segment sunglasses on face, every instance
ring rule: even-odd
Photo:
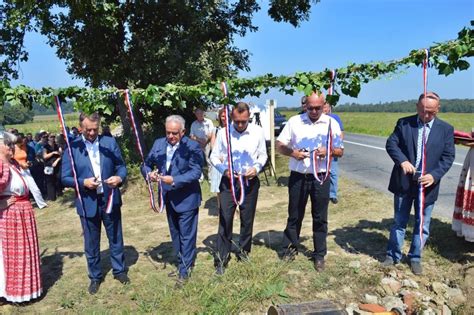
[[[313,107],[311,106],[307,106],[306,109],[308,111],[319,111],[323,110],[323,106],[317,106]]]

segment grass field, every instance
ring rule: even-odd
[[[365,188],[360,184],[341,178],[339,195],[340,201],[337,205],[330,204],[327,267],[325,273],[316,273],[309,258],[312,249],[310,209],[306,209],[307,216],[303,222],[300,254],[293,263],[280,261],[282,235],[286,222],[288,199],[288,182],[287,157],[278,157],[276,166],[278,177],[277,181],[270,180],[272,186],[266,186],[261,174],[262,186],[260,191],[254,228],[253,246],[249,261],[239,263],[233,258],[224,276],[214,276],[213,260],[218,222],[215,196],[210,194],[207,182],[202,183],[203,199],[199,217],[197,261],[191,278],[182,289],[174,289],[175,279],[168,277],[168,273],[175,270],[176,259],[173,253],[165,214],[154,214],[149,208],[146,188],[135,167],[129,167],[129,182],[123,189],[123,203],[122,212],[126,259],[132,284],[122,286],[112,278],[107,240],[104,234],[101,241],[102,261],[105,279],[97,296],[87,294],[88,281],[79,219],[72,204],[73,192],[69,191],[46,209],[36,211],[42,266],[42,275],[45,293],[40,300],[22,305],[8,304],[0,305],[0,314],[40,314],[61,313],[112,314],[147,313],[166,314],[199,313],[214,314],[265,313],[269,305],[329,299],[344,305],[361,302],[365,293],[383,296],[382,278],[389,276],[391,271],[381,268],[379,262],[384,257],[389,228],[392,222],[392,199],[387,195]],[[454,288],[461,288],[466,296],[472,297],[474,291],[464,283],[464,272],[474,266],[474,246],[454,236],[449,221],[434,217],[432,221],[432,235],[424,253],[424,276],[414,277],[406,264],[399,264],[394,272],[402,279],[414,279],[419,285],[421,294],[417,306],[422,310],[422,297],[433,295],[430,284],[437,281],[445,283]],[[469,314],[474,308],[470,308],[471,299],[465,304],[457,304],[439,297],[437,303],[447,303],[454,314]],[[52,123],[46,120],[33,128],[48,128]],[[236,217],[233,230],[238,233],[239,221]],[[439,305],[429,302],[432,308],[439,309]]]
[[[366,134],[380,136],[388,136],[392,133],[396,123],[399,118],[411,115],[414,113],[370,113],[348,112],[337,113],[341,118],[346,132],[355,133]],[[474,129],[474,113],[440,113],[438,117],[453,125],[456,130],[470,132],[472,127]],[[281,113],[288,118],[299,113],[296,111],[282,111]]]
[[[40,116],[35,116],[33,122],[25,124],[10,125],[6,125],[5,128],[15,128],[19,130],[19,132],[25,133],[32,133],[33,135],[41,130],[45,130],[52,133],[60,133],[60,127],[57,115],[42,115]],[[64,118],[68,127],[78,126],[79,124],[78,120],[79,114],[77,113],[72,113],[70,114],[66,114]]]
[[[267,186],[262,182],[254,228],[253,249],[248,262],[239,263],[232,259],[224,276],[214,276],[213,255],[215,249],[218,220],[215,197],[208,192],[208,183],[203,183],[203,202],[200,212],[198,234],[198,255],[195,268],[190,281],[181,289],[174,289],[175,280],[166,275],[176,268],[165,214],[154,214],[149,208],[145,187],[136,170],[132,169],[129,183],[124,189],[122,214],[127,263],[132,284],[122,286],[112,278],[107,242],[104,234],[101,243],[105,280],[96,296],[90,296],[87,292],[88,281],[79,220],[72,205],[72,190],[45,209],[37,211],[37,217],[45,294],[41,300],[23,305],[1,305],[1,313],[8,314],[39,313],[70,313],[103,314],[153,313],[160,314],[201,313],[217,314],[264,313],[269,305],[293,303],[323,299],[331,299],[343,305],[360,302],[365,293],[381,295],[381,279],[390,272],[380,267],[379,261],[383,258],[392,215],[391,198],[342,178],[340,189],[340,202],[336,205],[330,205],[327,268],[324,273],[316,273],[308,256],[313,248],[311,236],[311,220],[307,217],[303,223],[300,255],[291,263],[280,261],[282,233],[286,223],[287,207],[287,159],[280,156],[277,160],[278,185]],[[401,277],[415,279],[424,295],[429,295],[430,282],[443,281],[453,286],[463,287],[463,270],[471,266],[474,259],[473,247],[453,235],[448,220],[433,218],[432,223],[432,238],[424,253],[425,275],[415,278],[404,263],[395,270]],[[460,314],[466,313],[467,305],[450,305],[451,309]],[[235,218],[234,230],[238,234],[239,219]]]

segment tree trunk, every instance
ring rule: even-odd
[[[121,120],[123,131],[123,136],[128,139],[130,139],[132,143],[136,145],[136,139],[134,131],[133,132],[131,121],[129,117],[128,109],[124,101],[124,96],[122,95],[118,98],[117,103],[118,109]],[[145,157],[148,151],[146,145],[144,141],[143,132],[140,116],[136,114],[136,108],[132,107],[134,111],[134,117],[139,140]],[[132,105],[133,107],[133,102]]]

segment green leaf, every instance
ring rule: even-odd
[[[163,106],[167,107],[171,107],[172,105],[172,101],[168,99],[163,102]]]
[[[469,62],[468,62],[464,60],[459,60],[457,64],[457,65],[460,71],[461,70],[467,70],[470,66]]]

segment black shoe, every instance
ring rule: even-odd
[[[222,264],[218,264],[216,267],[216,275],[219,275],[220,276],[224,274],[225,272],[225,266]]]
[[[88,290],[89,294],[94,295],[98,292],[101,282],[102,281],[92,280],[91,281]]]
[[[418,261],[414,261],[410,262],[411,271],[416,275],[421,275],[423,273],[421,263]]]
[[[330,200],[333,204],[337,204],[338,203],[338,199],[336,198],[330,198]]]
[[[323,272],[325,269],[325,261],[322,259],[316,259],[314,262],[314,267],[317,272]]]
[[[130,280],[126,273],[122,273],[117,275],[116,276],[115,274],[114,279],[119,281],[121,283],[125,285],[125,284],[129,284],[130,282]]]

